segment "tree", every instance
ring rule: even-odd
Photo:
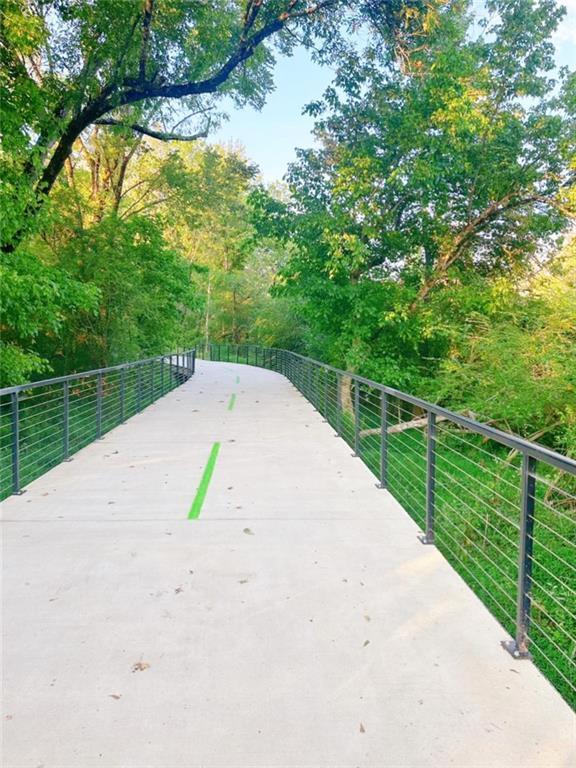
[[[91,125],[124,126],[135,132],[160,139],[192,141],[207,134],[218,98],[228,94],[238,103],[261,106],[272,85],[273,41],[280,52],[290,53],[296,43],[311,46],[316,39],[322,44],[313,54],[323,59],[347,43],[338,30],[351,30],[362,20],[387,27],[398,48],[401,35],[429,16],[434,6],[421,0],[365,0],[356,6],[341,0],[218,0],[209,4],[184,0],[145,0],[124,4],[113,0],[4,0],[1,16],[2,32],[0,93],[3,105],[3,132],[8,160],[7,194],[11,202],[14,223],[4,234],[3,249],[13,249],[27,231],[26,220],[34,217],[48,195],[80,135]],[[186,135],[176,130],[196,119],[196,129]],[[175,118],[175,99],[179,110],[188,109],[188,116]],[[165,123],[178,119],[170,130]]]
[[[574,182],[575,124],[574,96],[576,77],[561,72],[554,81],[550,36],[563,12],[553,4],[519,0],[514,3],[491,3],[496,21],[475,38],[470,34],[470,17],[464,5],[449,5],[436,19],[425,40],[416,39],[399,62],[376,38],[361,57],[352,51],[323,99],[308,108],[317,119],[318,150],[304,150],[289,174],[294,200],[285,213],[297,252],[283,274],[283,292],[299,298],[316,343],[337,364],[359,369],[399,387],[418,389],[420,376],[432,374],[451,346],[453,323],[464,322],[468,312],[483,310],[485,281],[525,269],[539,249],[554,248],[574,211],[569,192]]]
[[[493,419],[509,430],[519,432],[532,439],[547,442],[570,456],[576,453],[576,298],[576,238],[573,237],[555,257],[523,283],[520,290],[502,279],[492,286],[489,311],[471,316],[469,324],[460,330],[460,336],[451,353],[443,362],[436,379],[428,385],[433,396],[447,400],[457,407],[472,409],[482,419]]]
[[[31,377],[51,370],[51,366],[38,350],[39,337],[59,338],[69,314],[81,312],[92,318],[97,311],[99,295],[95,285],[86,285],[68,273],[40,260],[32,248],[21,248],[14,253],[6,255],[0,268],[2,311],[2,338],[0,344],[0,387],[28,382]]]
[[[173,0],[145,0],[133,3],[119,3],[115,0],[46,0],[5,0],[2,11],[2,74],[3,131],[8,162],[7,191],[13,222],[4,232],[4,248],[12,249],[22,238],[26,230],[23,219],[34,215],[50,192],[79,136],[91,125],[125,125],[135,132],[165,139],[193,139],[207,132],[206,117],[215,106],[214,96],[229,94],[239,103],[261,104],[272,83],[273,54],[263,43],[276,34],[280,48],[288,52],[294,43],[292,35],[299,30],[305,43],[316,33],[325,34],[333,25],[331,12],[341,4],[336,0],[326,0],[311,4],[298,0],[196,3]],[[205,123],[190,136],[145,125],[143,119],[162,124],[174,113],[173,100],[178,99],[191,113],[185,121],[198,116]]]
[[[98,312],[76,311],[68,314],[59,335],[40,338],[37,349],[61,371],[82,370],[115,364],[128,360],[153,356],[175,348],[180,338],[180,327],[187,313],[194,308],[196,299],[190,276],[190,266],[178,253],[168,247],[164,239],[161,221],[141,216],[133,216],[123,221],[109,212],[91,226],[78,231],[67,243],[60,243],[54,259],[60,270],[98,291]]]

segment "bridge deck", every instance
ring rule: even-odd
[[[4,503],[4,660],[3,765],[7,768],[249,768],[422,767],[558,768],[574,764],[571,712],[531,663],[514,661],[498,646],[504,631],[436,551],[417,542],[415,525],[388,494],[375,488],[374,478],[286,380],[274,373],[232,364],[200,363],[195,378],[31,485],[25,494]],[[200,518],[187,519],[214,441],[222,443]]]

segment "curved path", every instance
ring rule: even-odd
[[[573,720],[569,708],[529,662],[515,662],[498,646],[504,631],[434,548],[418,543],[416,526],[390,495],[375,488],[374,477],[281,375],[241,365],[200,362],[195,378],[30,485],[25,494],[4,502],[3,616],[4,632],[2,765],[6,768],[391,768],[566,768],[574,764]],[[212,454],[213,474],[205,470]]]

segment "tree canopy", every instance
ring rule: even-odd
[[[423,45],[418,38],[399,60],[377,37],[360,53],[351,49],[339,68],[333,86],[307,109],[316,119],[317,149],[302,149],[288,176],[292,197],[283,205],[262,191],[253,195],[255,219],[261,230],[293,245],[292,254],[275,283],[278,294],[292,298],[306,322],[309,352],[397,387],[434,397],[445,396],[449,360],[461,354],[481,317],[489,324],[506,309],[505,301],[525,290],[530,275],[554,257],[574,218],[574,162],[576,146],[575,74],[556,71],[550,37],[563,11],[554,4],[518,0],[514,3],[491,3],[493,22],[483,21],[478,34],[472,34],[472,18],[466,4],[455,4],[436,17]],[[515,428],[528,430],[528,408],[525,420],[510,418]],[[569,385],[560,399],[573,401]],[[562,363],[569,378],[569,354]]]
[[[4,0],[1,16],[2,32],[0,94],[3,103],[2,130],[6,155],[4,204],[9,224],[3,230],[3,250],[12,250],[30,228],[82,132],[93,125],[118,126],[159,139],[192,141],[208,133],[211,121],[218,121],[217,103],[224,96],[230,96],[237,104],[261,106],[273,83],[274,49],[288,55],[296,43],[310,46],[314,41],[316,57],[329,57],[342,42],[341,32],[361,19],[387,22],[391,31],[398,22],[393,12],[397,0],[375,3],[363,2],[355,10],[342,0],[271,0],[223,1],[207,3],[157,0],[129,3],[106,0]],[[406,6],[425,10],[424,0],[407,0]]]

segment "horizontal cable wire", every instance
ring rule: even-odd
[[[204,349],[209,358],[236,360],[278,371],[286,376],[378,478],[381,472],[383,438],[387,448],[384,483],[419,525],[425,522],[429,468],[427,460],[429,413],[435,413],[435,526],[439,548],[492,610],[505,619],[510,629],[516,622],[520,535],[531,536],[533,551],[528,550],[523,565],[530,564],[533,620],[529,639],[534,645],[535,660],[569,699],[575,686],[568,690],[573,639],[570,626],[575,616],[563,602],[576,593],[568,581],[574,570],[566,557],[576,549],[571,537],[575,523],[570,510],[576,511],[576,480],[568,462],[559,455],[469,419],[425,403],[344,372],[286,351],[269,351],[256,346],[213,345]],[[534,527],[530,535],[520,525],[521,504],[533,505]],[[387,399],[386,433],[382,435],[382,397],[385,390]],[[525,475],[520,465],[523,456],[536,456]],[[521,496],[523,482],[533,482],[535,490]],[[402,429],[402,424],[424,418],[427,422]]]

